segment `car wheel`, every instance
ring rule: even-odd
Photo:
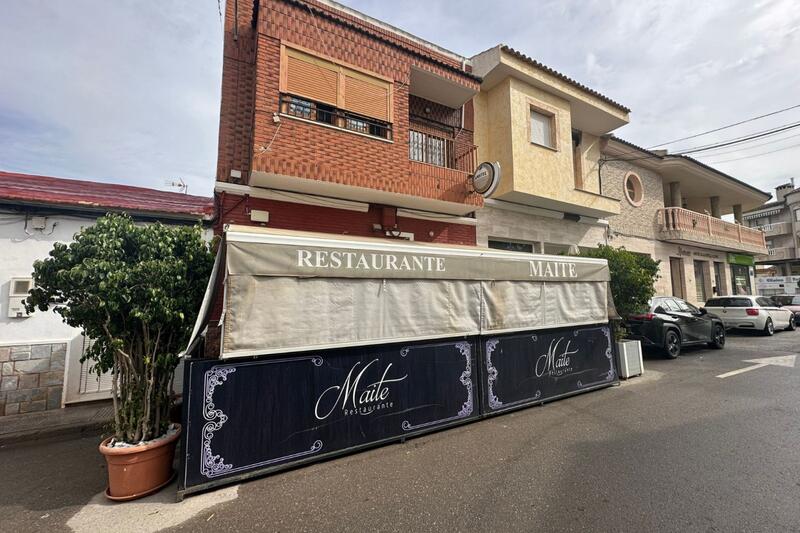
[[[726,338],[725,335],[725,328],[720,324],[715,324],[713,328],[712,339],[709,345],[714,348],[719,349],[724,348]]]
[[[774,333],[774,325],[771,319],[772,318],[767,318],[764,329],[762,331],[763,334],[767,336],[772,336]]]
[[[679,334],[673,329],[669,329],[665,334],[664,351],[666,357],[672,359],[677,358],[681,350],[681,339]]]
[[[790,317],[788,327],[785,329],[788,331],[793,331],[796,329],[795,316],[793,313]]]

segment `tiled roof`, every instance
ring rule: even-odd
[[[203,219],[210,219],[214,212],[213,198],[196,196],[132,186],[43,176],[0,171],[0,203],[38,204],[74,208],[82,208],[93,211],[103,210],[120,211],[168,216],[172,218]]]
[[[635,161],[639,159],[654,159],[658,160],[681,159],[685,160],[697,166],[713,172],[742,186],[747,188],[756,193],[763,195],[767,199],[772,195],[759,189],[718,169],[687,155],[675,154],[666,153],[662,155],[615,136],[611,136],[609,139],[632,148],[645,154],[645,156],[633,157],[628,160]],[[625,161],[625,159],[617,159],[621,161]]]
[[[522,53],[506,45],[501,44],[501,49],[506,52],[532,65],[537,68],[542,70],[569,84],[602,100],[628,113],[632,110],[604,95],[557,71]]]

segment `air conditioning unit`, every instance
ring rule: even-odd
[[[643,365],[642,350],[640,341],[636,340],[622,340],[616,342],[617,349],[619,356],[619,376],[624,379],[641,375],[644,373]]]
[[[8,302],[8,317],[13,318],[25,318],[29,317],[22,302],[28,295],[29,290],[33,287],[33,282],[32,278],[11,278]]]

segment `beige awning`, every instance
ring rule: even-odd
[[[560,327],[608,321],[607,300],[608,267],[604,260],[574,257],[525,254],[474,247],[423,244],[406,241],[364,238],[236,226],[229,226],[225,233],[225,302],[221,357],[226,358],[472,335]]]

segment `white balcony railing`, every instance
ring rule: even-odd
[[[670,207],[659,210],[658,217],[662,231],[677,235],[684,240],[695,240],[706,244],[717,243],[722,246],[758,251],[759,247],[764,250],[760,253],[766,253],[765,234],[760,229],[750,228],[738,224],[727,222],[712,216],[677,207]]]

